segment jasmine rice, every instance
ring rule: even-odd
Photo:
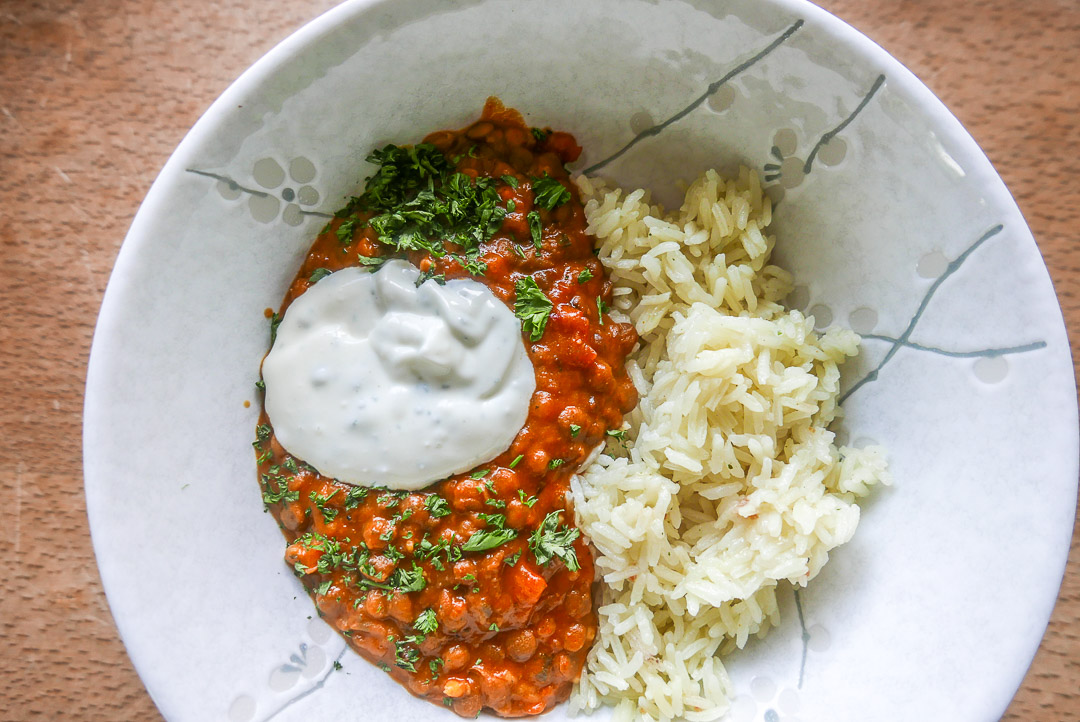
[[[777,586],[782,580],[803,587],[825,565],[830,550],[851,539],[860,517],[856,500],[889,479],[881,449],[837,448],[828,425],[838,415],[839,365],[858,351],[858,335],[838,327],[816,335],[812,319],[779,303],[791,289],[791,275],[768,262],[775,240],[764,232],[771,220],[771,204],[754,173],[744,168],[734,181],[710,171],[689,186],[681,209],[666,215],[641,189],[628,194],[579,177],[588,223],[615,288],[614,311],[634,323],[642,343],[627,365],[641,398],[622,439],[612,439],[603,455],[571,483],[578,523],[596,549],[601,584],[598,635],[571,701],[571,711],[590,711],[602,705],[615,705],[617,719],[715,721],[727,711],[733,691],[720,657],[777,624]]]

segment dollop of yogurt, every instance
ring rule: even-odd
[[[325,475],[352,484],[415,490],[489,460],[506,450],[524,423],[535,384],[534,370],[524,347],[518,318],[484,284],[468,279],[451,280],[443,286],[429,279],[417,287],[419,269],[404,261],[392,259],[375,272],[360,268],[348,268],[329,274],[292,302],[278,328],[275,343],[262,364],[266,410],[281,446]]]

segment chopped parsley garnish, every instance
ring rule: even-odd
[[[554,558],[560,559],[571,572],[581,569],[572,543],[580,536],[580,530],[564,525],[560,525],[560,516],[565,510],[557,510],[548,514],[540,525],[530,537],[529,544],[538,564],[544,565],[549,563]]]
[[[501,529],[505,527],[506,518],[504,514],[496,513],[497,514],[482,513],[478,513],[478,517],[487,523],[489,526]]]
[[[560,458],[556,458],[549,461],[548,466],[549,470],[555,470],[561,466],[566,462]]]
[[[256,440],[253,444],[253,446],[257,446],[261,443],[269,439],[272,433],[272,428],[266,424],[259,424],[256,428]]]
[[[525,215],[529,226],[532,241],[537,251],[542,250],[542,223],[538,212],[534,210]]]
[[[506,202],[506,208],[508,213],[513,213],[516,209],[516,203],[512,198]]]
[[[373,271],[378,270],[386,261],[390,260],[388,257],[378,256],[373,257],[362,254],[358,254],[358,260],[361,265],[371,267]]]
[[[431,280],[440,285],[445,285],[446,281],[445,274],[436,274],[436,268],[433,266],[426,271],[422,271],[418,276],[415,282],[416,287],[418,288],[426,281]]]
[[[522,553],[522,549],[519,549],[516,553],[504,559],[504,564],[512,567],[515,566],[520,557]]]
[[[538,286],[532,276],[527,276],[518,280],[515,285],[516,294],[514,306],[515,315],[522,321],[523,330],[528,333],[531,341],[538,341],[542,336],[549,316],[553,307],[552,303]]]
[[[298,574],[309,574],[313,573],[328,574],[335,570],[340,569],[347,571],[361,571],[366,574],[371,571],[370,576],[376,576],[368,561],[370,552],[363,543],[357,547],[353,547],[347,551],[342,549],[341,542],[327,537],[317,532],[309,532],[298,537],[296,541],[308,549],[322,552],[314,568],[306,567],[298,562],[294,567]]]
[[[601,297],[597,295],[596,302],[598,311],[599,325],[602,326],[604,325],[603,314],[607,311],[607,306]]]
[[[493,631],[496,632],[500,631],[498,624],[493,622],[489,626],[489,631]]]
[[[491,506],[497,508],[505,508],[506,502],[500,499],[486,499],[484,503],[488,506]]]
[[[474,276],[481,276],[485,274],[487,270],[487,266],[485,262],[481,261],[476,258],[456,255],[452,257],[469,273]]]
[[[353,235],[356,225],[356,219],[350,219],[341,223],[338,227],[335,232],[338,241],[344,244],[350,244],[353,240]]]
[[[550,131],[534,127],[530,131],[538,143],[544,143],[550,135]]]
[[[407,492],[399,492],[387,491],[387,492],[379,495],[376,500],[379,505],[387,509],[392,508],[398,505],[403,497],[407,495]]]
[[[475,480],[480,479],[490,473],[490,469],[483,469],[473,472],[469,477]]]
[[[451,510],[447,500],[433,493],[425,499],[425,506],[432,517],[438,518],[446,516],[450,514]]]
[[[533,178],[533,189],[535,196],[535,204],[549,211],[567,202],[571,199],[570,191],[558,180],[545,173],[543,178]]]
[[[261,391],[265,391],[265,383],[262,379],[258,379],[254,384],[257,389]]]
[[[570,428],[571,437],[576,438],[580,432],[582,426],[575,424],[570,424],[569,428]]]
[[[323,278],[333,273],[328,269],[321,267],[314,270],[309,277],[309,283],[314,284]]]
[[[582,284],[592,279],[594,276],[590,268],[585,268],[579,273],[578,278],[578,283]]]
[[[265,505],[278,504],[285,502],[293,502],[299,500],[299,491],[288,489],[288,479],[276,472],[269,472],[262,474],[261,479],[264,491],[262,497]],[[271,469],[279,469],[279,467],[271,467]]]
[[[460,547],[452,545],[445,539],[441,539],[434,545],[424,537],[420,542],[415,553],[418,559],[425,559],[429,560],[435,568],[441,571],[445,571],[445,563],[438,557],[441,553],[445,558],[446,563],[452,563],[462,559],[462,552]]]
[[[608,430],[604,432],[608,436],[612,437],[621,441],[625,439],[626,434],[626,430]]]
[[[343,669],[343,666],[339,661],[335,660],[333,664],[333,668],[335,671],[339,671]]]
[[[326,595],[332,585],[332,580],[327,580],[323,581],[316,590],[318,595]]]
[[[404,642],[397,642],[395,652],[395,663],[398,667],[410,672],[416,672],[415,664],[420,658],[420,651],[414,647],[409,646]]]
[[[423,570],[414,562],[411,570],[407,570],[402,567],[396,568],[389,578],[389,582],[392,588],[404,592],[414,592],[423,590],[426,586],[426,580],[423,574]]]
[[[509,464],[509,468],[512,469],[516,467],[523,459],[524,455],[520,454]]]
[[[364,193],[350,202],[348,211],[362,210],[374,213],[368,222],[379,242],[400,251],[425,251],[436,257],[447,256],[446,243],[458,245],[469,255],[498,231],[507,212],[496,189],[497,179],[483,177],[475,179],[455,171],[443,153],[429,143],[410,147],[386,146],[371,153],[366,160],[380,167],[369,179]]]
[[[474,532],[466,542],[460,547],[464,552],[471,552],[486,551],[497,547],[513,539],[517,536],[517,532],[512,529],[485,529]]]
[[[410,147],[401,147],[389,144],[380,149],[373,150],[366,158],[367,162],[380,166],[375,174],[367,179],[365,192],[355,200],[362,209],[383,210],[401,204],[418,191],[432,184],[451,169],[444,154],[431,144],[420,144]]]
[[[330,499],[336,495],[340,490],[336,489],[327,495],[319,495],[313,489],[308,496],[322,514],[325,521],[328,523],[333,521],[339,513],[338,509],[327,505]]]
[[[534,496],[527,496],[523,489],[518,489],[518,496],[520,501],[526,506],[530,509],[538,501],[538,497]]]
[[[417,617],[413,624],[413,628],[424,635],[434,633],[438,627],[438,622],[436,614],[433,609],[429,608],[421,612]]]
[[[358,507],[361,501],[367,496],[368,488],[360,486],[354,486],[347,491],[344,502],[345,509],[348,510]]]
[[[279,326],[283,319],[283,316],[279,316],[275,311],[270,318],[270,346],[272,347],[276,339],[277,331]]]
[[[504,183],[514,189],[516,189],[519,187],[519,183],[518,179],[514,176],[510,175],[504,175],[500,177]]]

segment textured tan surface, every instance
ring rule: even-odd
[[[295,28],[334,4],[329,0],[0,0],[0,390],[0,521],[7,557],[0,569],[0,720],[152,720],[160,718],[124,653],[103,596],[89,540],[82,489],[80,446],[82,392],[93,325],[112,263],[137,206],[171,151],[212,100],[246,67]],[[1080,138],[1080,4],[1073,0],[992,0],[984,2],[825,0],[824,6],[875,39],[921,77],[956,114],[983,147],[1020,203],[1048,264],[1066,316],[1076,358],[1080,358],[1080,187],[1073,175]],[[1080,535],[1074,535],[1068,572],[1046,638],[1005,719],[1055,722],[1080,718]]]

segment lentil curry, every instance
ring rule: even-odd
[[[273,319],[271,332],[291,302],[328,273],[354,265],[377,266],[390,257],[406,258],[435,282],[466,277],[482,282],[522,320],[522,338],[537,379],[525,424],[506,452],[474,469],[413,493],[350,485],[326,477],[282,448],[264,411],[254,441],[264,501],[289,541],[285,557],[312,595],[320,615],[346,637],[351,647],[415,694],[469,717],[487,708],[502,716],[538,715],[567,697],[579,676],[597,626],[592,590],[595,568],[568,501],[569,480],[594,449],[620,432],[623,415],[636,405],[636,395],[623,363],[638,340],[633,328],[605,315],[612,288],[585,232],[584,210],[566,169],[582,152],[570,134],[528,127],[520,115],[491,98],[478,121],[460,131],[435,131],[414,147],[387,146],[368,157],[379,167],[360,196],[351,200],[319,234]]]

